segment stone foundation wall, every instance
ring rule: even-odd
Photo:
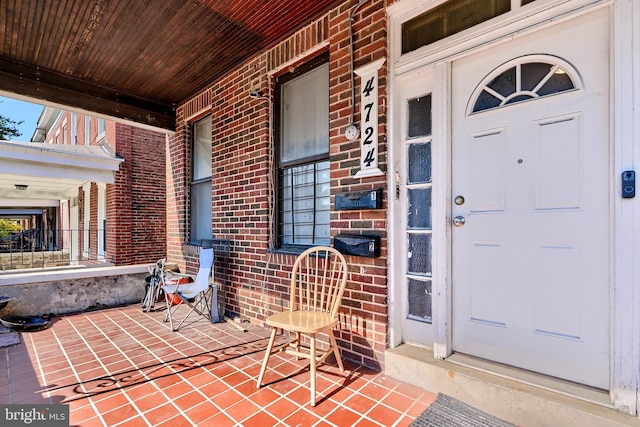
[[[85,268],[74,271],[45,272],[15,275],[6,275],[0,276],[0,296],[6,296],[12,298],[4,309],[0,310],[0,316],[16,315],[23,316],[36,316],[49,313],[60,314],[73,313],[102,308],[141,302],[144,295],[144,278],[149,274],[146,265],[140,266]]]

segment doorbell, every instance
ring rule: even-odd
[[[635,171],[625,171],[621,173],[622,193],[622,198],[635,198]]]

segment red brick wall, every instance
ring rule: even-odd
[[[106,249],[107,261],[120,265],[152,263],[158,259],[166,257],[166,160],[166,138],[164,134],[106,120],[104,139],[98,140],[98,118],[91,117],[89,130],[85,125],[85,115],[77,114],[77,145],[84,145],[86,132],[90,134],[90,145],[97,145],[101,142],[106,142],[117,155],[124,159],[115,175],[115,183],[106,185]],[[98,223],[98,186],[92,182],[90,193],[90,211],[89,260],[96,260],[98,256],[98,233],[102,233],[103,225]],[[84,200],[87,195],[79,187],[79,218],[78,218],[80,242],[79,254],[84,258]],[[60,133],[59,141],[63,143],[62,126],[66,123],[67,140],[71,142],[71,113],[65,112],[59,123]],[[52,128],[48,134],[54,136],[57,128]],[[47,137],[47,142],[54,139]]]
[[[125,160],[116,174],[116,183],[107,187],[107,226],[108,230],[107,251],[109,259],[119,265],[146,263],[154,262],[158,259],[166,257],[166,198],[165,171],[166,147],[165,134],[112,122],[107,125],[107,140],[115,142],[115,152]]]
[[[89,245],[89,259],[93,260],[97,260],[98,246],[98,240],[97,235],[99,226],[98,225],[98,187],[95,183],[91,183],[90,190],[90,204]]]
[[[342,133],[350,121],[351,99],[349,53],[349,14],[358,1],[348,1],[295,33],[279,44],[249,60],[214,83],[209,89],[177,109],[177,133],[169,143],[168,188],[168,258],[183,268],[194,269],[197,262],[193,256],[196,249],[185,244],[188,231],[188,194],[190,171],[189,123],[207,113],[212,114],[212,173],[213,237],[231,240],[230,273],[226,295],[227,309],[260,324],[268,315],[281,310],[288,297],[288,278],[295,256],[269,252],[270,216],[273,206],[270,178],[271,124],[272,113],[270,105],[273,78],[320,53],[330,52],[330,140],[332,205],[336,193],[382,188],[386,199],[386,176],[353,179],[360,165],[360,144],[346,140]],[[379,258],[347,257],[350,273],[341,311],[341,322],[337,335],[344,357],[379,368],[388,340],[386,221],[386,202],[381,210],[333,211],[331,215],[331,236],[342,232],[376,234],[382,236],[382,253]],[[355,68],[386,57],[386,18],[383,0],[373,0],[359,9],[354,24]],[[387,170],[386,64],[379,72],[379,168]],[[262,99],[249,98],[250,89],[260,89],[266,96]]]
[[[166,175],[165,171],[166,155],[166,135],[148,130],[122,125],[117,125],[130,132],[132,140],[131,159],[132,166],[131,187],[132,211],[132,226],[131,245],[135,253],[131,257],[132,263],[154,262],[158,259],[166,257]],[[144,247],[144,252],[138,249]]]

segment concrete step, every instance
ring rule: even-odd
[[[385,351],[385,373],[391,377],[407,382],[429,391],[447,394],[497,417],[523,427],[562,427],[569,426],[592,427],[607,427],[640,426],[640,419],[615,410],[612,406],[607,392],[586,387],[522,370],[462,355],[455,354],[446,360],[436,360],[431,349],[404,344],[399,347]]]

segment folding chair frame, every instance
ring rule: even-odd
[[[212,321],[218,319],[213,319],[211,303],[217,302],[213,292],[215,288],[212,284],[213,267],[215,256],[214,250],[212,246],[207,247],[203,245],[199,251],[199,267],[198,272],[195,276],[176,274],[178,280],[171,283],[172,279],[164,287],[167,310],[165,321],[169,321],[171,330],[175,332],[183,325],[186,320],[194,311],[199,315]],[[178,324],[174,326],[173,317],[183,304],[186,304],[190,309]],[[180,282],[181,277],[186,277],[193,278],[194,282]]]
[[[172,331],[177,331],[191,314],[195,311],[199,315],[212,321],[211,311],[211,300],[213,291],[213,287],[210,285],[205,291],[201,292],[193,298],[190,299],[185,297],[180,290],[180,284],[178,284],[176,291],[173,295],[173,298],[169,298],[169,295],[165,295],[165,299],[167,307],[167,313],[165,318],[165,322],[169,321],[170,325]],[[189,310],[178,324],[174,328],[173,321],[173,317],[178,310],[185,303],[189,308]],[[180,301],[178,302],[174,301],[176,297]]]
[[[159,297],[161,289],[165,285],[166,271],[165,272],[166,259],[163,258],[159,260],[154,264],[148,267],[150,275],[150,280],[143,299],[142,302],[142,309],[144,313],[152,310],[155,308],[155,304]]]

